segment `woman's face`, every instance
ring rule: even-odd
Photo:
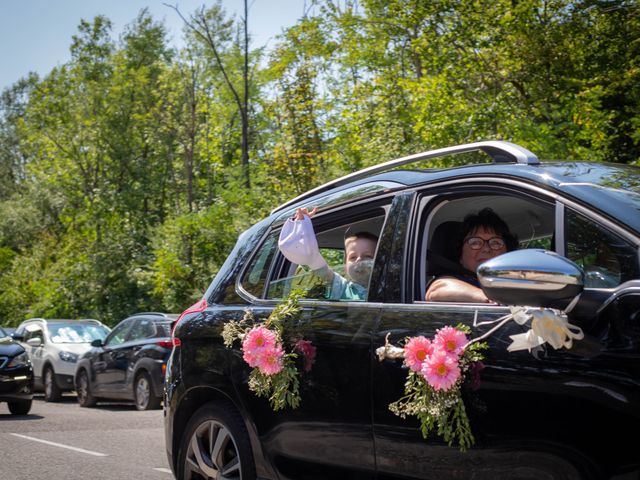
[[[481,226],[467,235],[463,243],[460,262],[463,267],[475,273],[478,266],[482,263],[490,259],[507,252],[507,248],[501,235],[497,234],[492,230]],[[479,238],[484,240],[480,249],[474,250],[469,244],[470,238]],[[497,249],[492,249],[489,244],[489,240],[496,238],[502,240],[502,247]],[[500,242],[492,242],[494,245]],[[477,241],[474,243],[478,244],[481,242]]]

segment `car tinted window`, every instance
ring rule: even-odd
[[[257,297],[262,297],[266,280],[273,257],[277,249],[277,233],[272,233],[266,240],[255,255],[240,282],[243,288],[248,292]]]
[[[118,324],[111,332],[107,338],[106,345],[112,346],[120,344],[124,342],[128,331],[132,324],[134,320],[125,320]]]
[[[127,341],[140,340],[148,338],[158,337],[154,322],[150,319],[146,318],[141,318],[143,319],[138,319],[134,325],[131,329],[127,337]]]
[[[585,272],[585,286],[595,288],[612,288],[628,280],[640,277],[637,249],[622,238],[572,210],[567,208],[566,219],[566,251],[567,257],[579,265]]]

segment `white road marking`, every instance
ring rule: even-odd
[[[11,433],[11,435],[41,443],[49,445],[67,449],[91,455],[104,457],[109,455],[107,454],[101,453],[70,446],[58,443],[36,438],[23,435],[15,433]]]
[[[172,474],[172,471],[170,469],[166,468],[154,468],[152,469],[160,472]]]

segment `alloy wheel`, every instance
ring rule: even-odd
[[[230,431],[222,424],[214,420],[209,420],[202,423],[194,432],[190,440],[184,466],[184,478],[191,480],[210,479],[221,480],[242,479],[242,471],[236,443]]]
[[[137,380],[136,384],[136,388],[135,397],[136,403],[139,410],[146,410],[148,406],[150,398],[151,392],[151,387],[148,380],[145,375],[140,375]]]
[[[45,393],[46,398],[51,398],[52,394],[53,386],[53,375],[51,369],[47,368],[45,371],[44,381]]]

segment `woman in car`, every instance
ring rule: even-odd
[[[426,292],[426,300],[436,302],[462,302],[487,303],[491,302],[481,289],[475,272],[480,264],[492,258],[517,248],[517,238],[511,234],[507,225],[492,209],[486,208],[477,213],[468,215],[464,219],[457,247],[459,262],[462,268],[457,272],[450,272],[433,280],[429,285]]]

